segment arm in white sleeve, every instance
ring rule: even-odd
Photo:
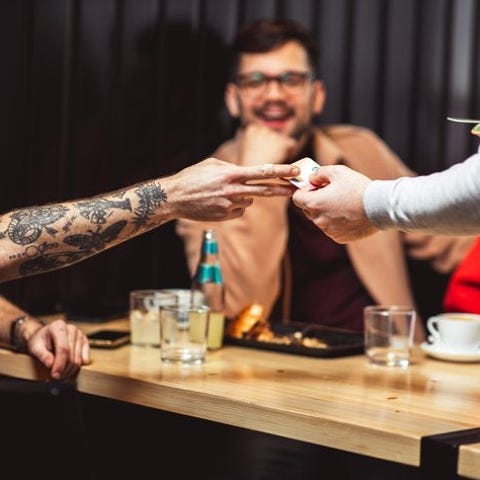
[[[409,177],[384,181],[380,180],[372,181],[368,186],[364,194],[363,203],[366,214],[369,219],[377,228],[384,229],[394,228],[405,231],[417,231],[429,233],[465,235],[480,234],[480,152],[461,163],[457,164],[444,171],[425,176]]]

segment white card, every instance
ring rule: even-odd
[[[320,166],[315,161],[308,157],[303,158],[291,164],[300,167],[300,173],[297,177],[289,178],[289,181],[298,188],[302,188],[310,185],[309,178],[310,175],[318,170]]]

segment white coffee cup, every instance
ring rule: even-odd
[[[465,352],[480,351],[480,315],[474,314],[450,312],[441,314],[431,317],[427,321],[427,329],[430,335],[429,339],[434,345],[452,350]]]

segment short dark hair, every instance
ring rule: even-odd
[[[237,73],[241,55],[245,53],[265,53],[282,46],[290,41],[296,41],[306,50],[310,66],[314,74],[317,75],[318,61],[318,47],[314,38],[310,31],[301,24],[295,21],[286,19],[262,19],[253,22],[242,27],[237,33],[231,46],[230,78],[233,80]]]

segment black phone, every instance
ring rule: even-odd
[[[115,330],[105,329],[101,329],[88,333],[87,336],[91,347],[106,348],[115,348],[127,344],[130,340],[130,335],[129,331]]]

